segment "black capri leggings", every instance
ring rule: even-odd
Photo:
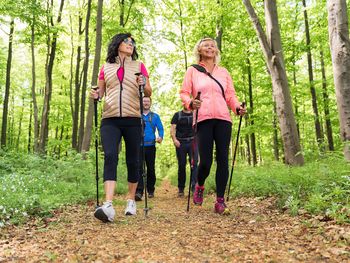
[[[116,181],[117,177],[117,173],[116,173],[118,161],[118,147],[122,137],[124,138],[126,151],[126,162],[128,174],[128,182],[133,183],[137,183],[139,178],[138,168],[139,170],[139,161],[141,138],[141,119],[136,117],[130,117],[120,118],[115,117],[111,118],[106,118],[101,121],[101,137],[104,154],[104,181],[109,180]]]
[[[231,136],[232,126],[230,122],[222,120],[216,119],[210,119],[198,123],[197,130],[198,145],[199,151],[200,161],[198,169],[198,185],[203,186],[206,179],[209,175],[213,159],[213,146],[215,141],[216,151],[216,160],[217,164],[216,175],[216,189],[217,197],[224,197],[225,190],[228,179],[228,153]]]

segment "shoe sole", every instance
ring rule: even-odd
[[[142,201],[142,197],[140,197],[136,195],[135,196],[135,201]]]
[[[111,222],[105,214],[102,209],[97,209],[94,214],[95,218],[96,218],[105,223]]]
[[[131,216],[136,215],[131,213],[132,212],[126,212],[125,215],[127,216]]]
[[[230,214],[230,210],[227,208],[225,208],[223,212],[220,213],[218,210],[217,212],[214,208],[214,212],[221,215],[229,215]]]

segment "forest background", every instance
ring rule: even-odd
[[[239,140],[232,195],[278,196],[280,209],[287,209],[293,214],[304,213],[321,214],[326,218],[340,222],[350,222],[350,179],[349,158],[350,101],[346,95],[342,97],[346,103],[338,102],[337,89],[349,93],[349,85],[340,86],[334,74],[337,60],[332,60],[336,47],[330,33],[332,5],[341,5],[346,17],[349,10],[348,1],[303,0],[253,1],[253,14],[250,1],[219,0],[215,1],[183,0],[120,0],[116,1],[90,0],[62,0],[58,1],[20,0],[16,1],[0,0],[0,84],[1,100],[0,203],[0,226],[21,222],[31,215],[48,216],[53,209],[64,204],[79,202],[94,198],[94,160],[93,101],[89,100],[89,90],[97,81],[98,70],[104,63],[107,46],[112,36],[120,32],[131,32],[137,42],[138,51],[149,72],[153,95],[153,110],[161,116],[165,130],[164,142],[157,147],[157,178],[169,178],[176,185],[177,165],[174,147],[169,133],[171,116],[182,107],[178,93],[186,70],[194,61],[192,50],[197,40],[208,36],[216,39],[221,51],[221,63],[231,74],[239,100],[247,102],[248,114],[244,117]],[[348,79],[349,35],[342,35],[344,42],[342,53],[345,60],[338,59],[343,69],[342,79]],[[124,150],[122,150],[118,172],[119,183],[117,192],[126,192]],[[233,128],[230,158],[232,162],[239,118],[232,115]],[[210,189],[215,189],[214,176],[207,183]],[[280,37],[282,50],[273,42]],[[251,23],[255,13],[260,23]],[[284,73],[287,81],[277,81]],[[104,159],[100,149],[100,164]],[[348,30],[347,19],[344,28]]]

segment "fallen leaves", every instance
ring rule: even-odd
[[[135,218],[123,216],[124,202],[117,202],[116,208],[117,214],[115,223],[104,224],[93,218],[94,203],[70,207],[54,212],[53,217],[42,222],[30,222],[19,227],[13,226],[2,230],[0,237],[0,261],[29,262],[47,261],[60,262],[190,262],[294,262],[300,261],[313,262],[323,261],[336,262],[347,262],[350,258],[349,244],[350,225],[338,225],[324,218],[311,217],[308,213],[299,210],[299,216],[292,217],[275,209],[275,198],[243,198],[229,201],[228,206],[231,211],[230,215],[220,216],[213,212],[214,200],[213,196],[206,196],[202,207],[191,205],[190,212],[186,212],[187,199],[176,198],[177,190],[164,181],[162,187],[157,190],[157,196],[149,202],[152,207],[148,217],[144,217],[142,209],[143,203],[138,203],[138,214]]]

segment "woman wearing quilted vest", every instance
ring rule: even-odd
[[[117,178],[116,172],[118,161],[118,146],[123,136],[126,150],[126,160],[128,175],[128,190],[127,203],[125,211],[125,215],[136,215],[136,210],[135,195],[139,174],[138,174],[141,138],[141,119],[140,108],[139,85],[145,85],[144,91],[146,96],[151,96],[151,89],[146,68],[142,62],[137,61],[138,55],[136,49],[136,42],[130,33],[122,33],[114,36],[111,41],[108,47],[106,63],[101,68],[98,81],[98,89],[91,92],[91,96],[95,99],[100,99],[104,96],[104,104],[100,131],[104,155],[104,179],[105,201],[102,206],[97,208],[94,214],[96,218],[104,222],[110,222],[114,220],[115,212],[112,204]],[[142,72],[142,75],[138,76],[134,74]]]
[[[214,141],[216,148],[216,160],[217,164],[216,175],[216,193],[217,197],[214,209],[215,212],[221,214],[228,213],[229,211],[224,201],[224,194],[228,179],[228,158],[229,146],[231,137],[232,123],[230,116],[229,107],[235,114],[243,115],[247,112],[241,105],[236,96],[235,91],[231,77],[226,69],[218,65],[220,59],[220,55],[216,41],[210,38],[205,38],[197,42],[194,49],[197,65],[190,66],[185,75],[182,88],[180,94],[183,104],[189,109],[198,110],[197,129],[197,137],[200,163],[198,169],[198,179],[193,197],[193,202],[197,205],[201,205],[203,201],[203,197],[205,180],[209,175],[213,159],[213,153]],[[199,91],[200,93],[200,99],[196,99]]]

